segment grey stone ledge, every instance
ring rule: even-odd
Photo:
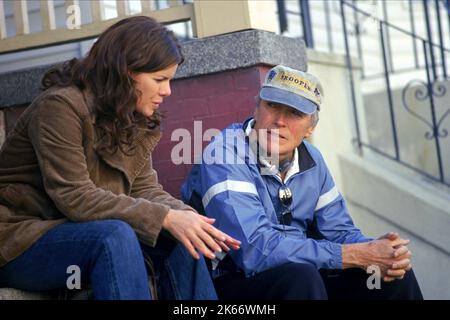
[[[44,73],[54,65],[47,65],[45,66],[41,66],[0,74],[0,108],[29,103],[31,101],[40,93],[41,79]]]
[[[249,30],[187,41],[182,44],[182,48],[186,61],[180,66],[175,79],[185,78],[248,67],[263,64],[270,65],[283,64],[301,70],[307,70],[305,45],[302,39],[285,37],[273,33],[259,30]],[[41,78],[45,72],[54,65],[47,65],[0,74],[0,108],[11,106],[26,104],[33,100],[40,92]]]
[[[177,78],[189,77],[235,69],[248,67],[260,64],[274,65],[279,64],[283,64],[301,70],[306,70],[306,54],[304,42],[300,39],[281,36],[273,33],[259,30],[249,30],[233,33],[188,41],[183,44],[183,50],[186,60],[180,67],[177,73]]]

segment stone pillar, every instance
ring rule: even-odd
[[[245,0],[234,1],[224,0],[205,1],[201,0],[194,1],[194,18],[192,23],[194,34],[199,38],[218,35],[233,32],[252,29],[265,30],[265,31],[278,32],[278,23],[276,13],[277,9],[275,1]]]

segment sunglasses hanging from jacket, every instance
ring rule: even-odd
[[[284,184],[282,185],[281,185],[278,191],[278,197],[282,205],[283,209],[279,218],[279,222],[284,226],[286,225],[290,225],[292,221],[292,213],[291,209],[292,199],[292,193],[290,189]]]

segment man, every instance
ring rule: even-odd
[[[339,298],[422,299],[422,295],[412,270],[410,262],[411,253],[406,246],[409,242],[395,233],[389,233],[375,240],[367,238],[354,225],[350,217],[344,200],[338,191],[319,151],[303,139],[311,135],[318,121],[322,95],[322,88],[317,78],[310,74],[279,65],[269,71],[258,96],[254,117],[241,124],[233,124],[214,139],[203,152],[203,163],[195,165],[182,189],[183,200],[216,220],[217,227],[242,242],[241,250],[229,253],[218,266],[213,264],[213,278],[220,299],[316,299]],[[371,283],[366,271],[369,267],[381,276],[377,290],[376,279]],[[225,256],[218,252],[217,257]]]

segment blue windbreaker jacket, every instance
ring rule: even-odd
[[[283,182],[278,175],[261,174],[262,165],[250,148],[248,136],[254,120],[249,118],[246,122],[232,125],[217,135],[204,150],[202,163],[194,166],[181,191],[183,200],[208,216],[217,219],[214,226],[242,242],[240,250],[229,252],[236,270],[244,271],[247,276],[290,262],[314,264],[318,269],[342,269],[341,249],[343,244],[370,241],[354,225],[343,198],[337,189],[321,154],[318,149],[305,141],[296,150],[293,164],[290,168],[284,182],[292,192],[292,202],[291,209],[293,216],[291,226],[286,226],[279,223],[279,216],[284,209],[278,197],[278,191]]]

